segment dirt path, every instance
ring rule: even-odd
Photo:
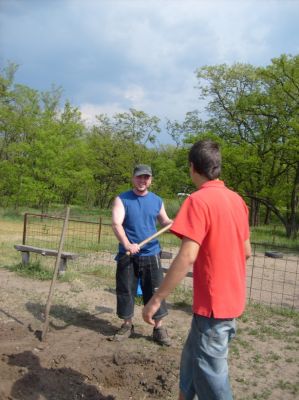
[[[62,400],[66,399],[113,400],[177,399],[178,389],[178,369],[181,349],[189,328],[191,318],[190,307],[182,309],[170,307],[170,312],[165,321],[173,343],[172,348],[161,348],[151,341],[151,327],[144,324],[140,315],[141,307],[136,305],[135,336],[122,343],[116,343],[109,340],[119,326],[119,321],[115,315],[115,293],[100,283],[95,286],[93,277],[88,280],[76,280],[71,283],[57,283],[53,305],[51,309],[50,328],[45,342],[40,342],[34,333],[42,329],[43,313],[50,283],[21,278],[10,272],[0,268],[0,400]],[[277,315],[263,315],[259,313],[251,319],[247,315],[239,323],[239,334],[231,349],[231,378],[236,400],[255,399],[288,400],[298,398],[298,327],[293,319]]]

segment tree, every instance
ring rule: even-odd
[[[81,159],[78,153],[80,149],[80,142],[83,130],[83,125],[80,119],[80,113],[67,102],[62,113],[58,107],[60,100],[60,90],[54,88],[49,92],[40,93],[24,85],[14,84],[13,75],[15,68],[10,67],[8,76],[1,76],[2,88],[2,96],[0,104],[1,124],[0,154],[1,200],[3,204],[12,204],[16,207],[23,205],[39,206],[44,212],[52,201],[69,202],[74,199],[82,180]]]
[[[298,115],[299,57],[282,56],[278,59],[272,60],[272,64],[264,68],[255,68],[249,65],[235,64],[230,67],[224,65],[212,67],[204,67],[198,70],[199,88],[201,96],[209,100],[207,111],[211,117],[207,123],[208,127],[222,138],[240,156],[235,156],[230,152],[226,153],[231,156],[226,162],[236,165],[236,177],[233,177],[230,170],[230,183],[251,199],[251,211],[252,221],[257,221],[258,206],[262,204],[277,215],[286,228],[287,237],[295,236],[298,230]]]
[[[130,185],[132,172],[135,165],[139,163],[146,163],[151,161],[150,152],[146,145],[149,141],[153,143],[155,139],[155,133],[159,133],[158,118],[148,116],[144,112],[131,109],[129,113],[125,113],[115,114],[112,118],[108,118],[107,115],[102,114],[97,117],[98,124],[92,128],[87,140],[89,152],[89,167],[92,171],[94,183],[94,205],[102,207],[109,207],[114,197],[121,191],[128,188]]]
[[[181,124],[177,121],[173,121],[167,120],[167,131],[170,136],[175,143],[177,148],[181,147],[189,136],[193,136],[200,133],[204,133],[206,130],[206,126],[203,120],[199,117],[199,113],[196,109],[195,111],[187,112],[184,120]]]
[[[189,176],[187,162],[187,153],[184,147],[176,148],[172,146],[164,146],[157,150],[152,150],[151,164],[154,172],[153,189],[155,191],[164,198],[177,198],[177,194],[181,192],[189,191],[189,187],[191,186],[191,182]]]
[[[145,146],[149,143],[153,144],[156,140],[156,135],[161,131],[159,127],[159,118],[154,116],[150,117],[145,112],[141,111],[131,108],[129,112],[123,113],[118,113],[113,116],[114,123],[113,121],[114,132],[124,140],[130,140],[135,143],[140,144]]]

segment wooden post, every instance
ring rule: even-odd
[[[48,329],[49,323],[49,316],[51,305],[52,298],[53,296],[55,283],[57,278],[58,271],[60,266],[61,254],[63,249],[64,239],[66,234],[69,216],[70,209],[69,205],[67,208],[62,231],[60,239],[59,247],[56,259],[55,267],[51,284],[47,301],[45,315],[45,320],[44,327],[42,332],[41,339],[43,341],[45,340]]]
[[[24,216],[23,231],[23,235],[22,244],[24,245],[26,244],[26,240],[27,226],[27,221],[28,213],[25,213]]]
[[[21,253],[22,261],[22,265],[28,265],[29,263],[30,256],[30,252],[26,251],[22,251]]]
[[[99,219],[99,224],[98,239],[98,244],[100,243],[101,237],[102,220],[101,216]]]

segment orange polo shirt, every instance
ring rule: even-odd
[[[212,180],[203,184],[200,189],[192,194],[186,199],[177,215],[171,228],[172,232],[181,238],[186,237],[198,243],[200,247],[197,258],[193,266],[193,312],[202,316],[220,318],[234,318],[240,316],[245,308],[246,296],[246,271],[245,242],[249,237],[248,209],[242,198],[235,192],[227,188],[221,180]]]

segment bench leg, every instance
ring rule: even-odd
[[[67,267],[67,259],[62,257],[61,257],[59,266],[58,275],[61,276],[65,274]]]
[[[25,265],[29,264],[30,254],[30,252],[24,251],[21,252],[22,260],[22,264]]]

